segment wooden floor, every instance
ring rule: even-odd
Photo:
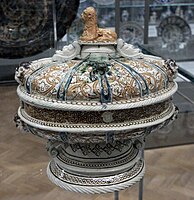
[[[16,128],[13,122],[13,118],[19,103],[15,98],[8,98],[12,92],[15,96],[15,91],[8,88],[0,88],[1,95],[0,98],[0,200],[79,200],[105,200],[109,200],[114,199],[113,194],[97,195],[85,195],[64,191],[53,184],[49,181],[46,175],[46,169],[49,159],[45,147],[45,141],[30,134],[23,134]],[[194,145],[186,145],[188,146],[183,146],[151,150],[147,150],[145,153],[146,167],[146,173],[144,181],[144,200],[194,200]],[[138,196],[138,185],[136,185],[120,192],[120,200],[136,200]]]

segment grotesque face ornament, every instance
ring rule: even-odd
[[[48,152],[51,157],[51,161],[48,165],[47,172],[49,179],[58,186],[67,190],[84,193],[106,193],[121,190],[138,182],[144,176],[145,166],[141,153],[144,147],[145,137],[153,131],[163,127],[175,118],[177,111],[171,100],[172,95],[177,91],[177,85],[174,81],[177,70],[176,63],[172,60],[164,60],[158,57],[142,54],[140,50],[120,39],[116,39],[116,35],[113,31],[102,29],[97,26],[96,14],[94,8],[89,7],[81,14],[84,21],[84,29],[79,41],[76,41],[60,50],[51,58],[40,59],[19,67],[16,72],[16,79],[19,83],[17,91],[22,103],[18,110],[17,124],[21,124],[25,130],[48,140]]]

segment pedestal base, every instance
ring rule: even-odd
[[[112,192],[124,189],[132,185],[141,180],[141,179],[144,175],[145,167],[144,163],[145,162],[140,159],[137,163],[132,166],[131,169],[119,174],[111,176],[96,177],[82,176],[71,174],[65,171],[66,170],[61,168],[53,161],[51,161],[48,166],[47,171],[48,178],[55,184],[66,190],[83,193],[93,194],[96,193],[105,193]]]

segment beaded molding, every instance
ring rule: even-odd
[[[128,130],[140,128],[151,126],[162,123],[164,121],[168,119],[174,114],[175,110],[175,107],[172,103],[171,106],[166,110],[160,114],[160,115],[141,120],[137,120],[132,122],[128,122],[115,124],[98,124],[94,125],[86,124],[87,125],[81,124],[69,124],[59,123],[47,122],[33,118],[26,113],[25,110],[20,107],[18,111],[18,114],[22,121],[29,125],[40,129],[53,131],[62,132],[90,132],[103,131],[101,132],[108,131],[112,131],[114,127],[115,132],[116,131],[124,130]]]

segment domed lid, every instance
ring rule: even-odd
[[[85,23],[84,31],[79,41],[76,41],[60,50],[51,58],[42,59],[28,63],[22,63],[16,71],[16,80],[21,84],[18,88],[18,93],[21,99],[29,103],[42,107],[59,109],[86,110],[104,110],[121,109],[144,106],[159,102],[169,98],[177,89],[177,84],[173,81],[177,72],[177,64],[172,60],[164,60],[158,57],[146,55],[142,53],[132,45],[126,43],[121,39],[116,40],[116,33],[110,30],[97,28],[96,14],[94,9],[90,7],[83,12],[82,17]]]

